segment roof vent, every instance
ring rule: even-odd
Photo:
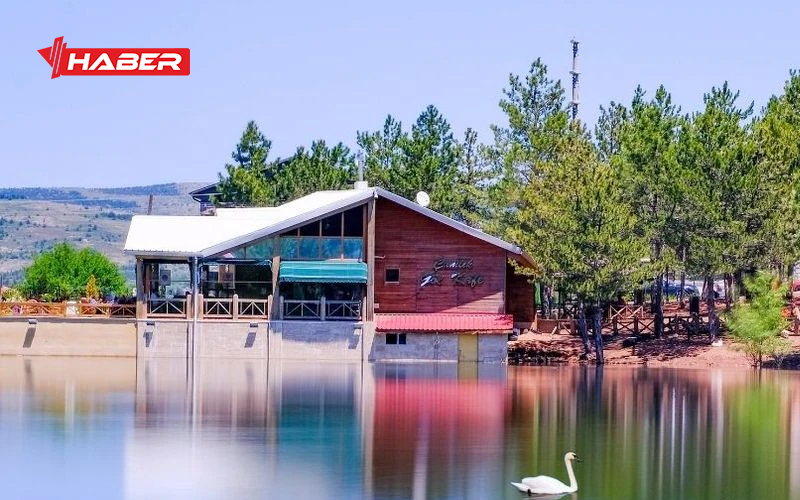
[[[355,189],[365,189],[369,188],[368,182],[364,181],[364,166],[363,153],[360,151],[358,151],[356,160],[357,164],[358,181],[356,181],[354,185]]]

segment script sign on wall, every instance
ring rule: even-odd
[[[423,274],[420,279],[420,288],[424,288],[433,285],[441,286],[443,279],[439,272],[444,270],[444,274],[449,274],[450,279],[453,284],[459,286],[468,286],[473,288],[484,283],[484,278],[480,275],[467,272],[473,268],[473,260],[470,258],[438,258],[433,263],[433,270]]]

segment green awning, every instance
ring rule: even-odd
[[[330,283],[367,283],[367,263],[359,262],[321,261],[290,261],[280,263],[279,282]]]

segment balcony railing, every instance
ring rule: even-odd
[[[120,304],[99,302],[93,303],[72,301],[66,302],[55,302],[13,301],[2,301],[0,305],[0,316],[25,316],[62,317],[64,316],[130,318],[136,317],[136,304]]]
[[[186,306],[187,300],[184,298],[150,298],[148,301],[148,315],[153,316],[186,316]]]
[[[361,301],[343,300],[326,300],[324,297],[317,300],[303,300],[285,299],[281,297],[281,308],[283,319],[330,320],[355,320],[361,318],[361,313],[362,305]]]

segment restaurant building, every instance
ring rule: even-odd
[[[517,247],[383,189],[358,183],[355,189],[317,192],[274,208],[217,208],[196,216],[136,216],[132,219],[124,250],[136,257],[138,356],[231,356],[300,359],[506,361],[507,337],[516,328],[529,326],[534,319],[533,287],[516,268],[532,266],[532,260]]]

